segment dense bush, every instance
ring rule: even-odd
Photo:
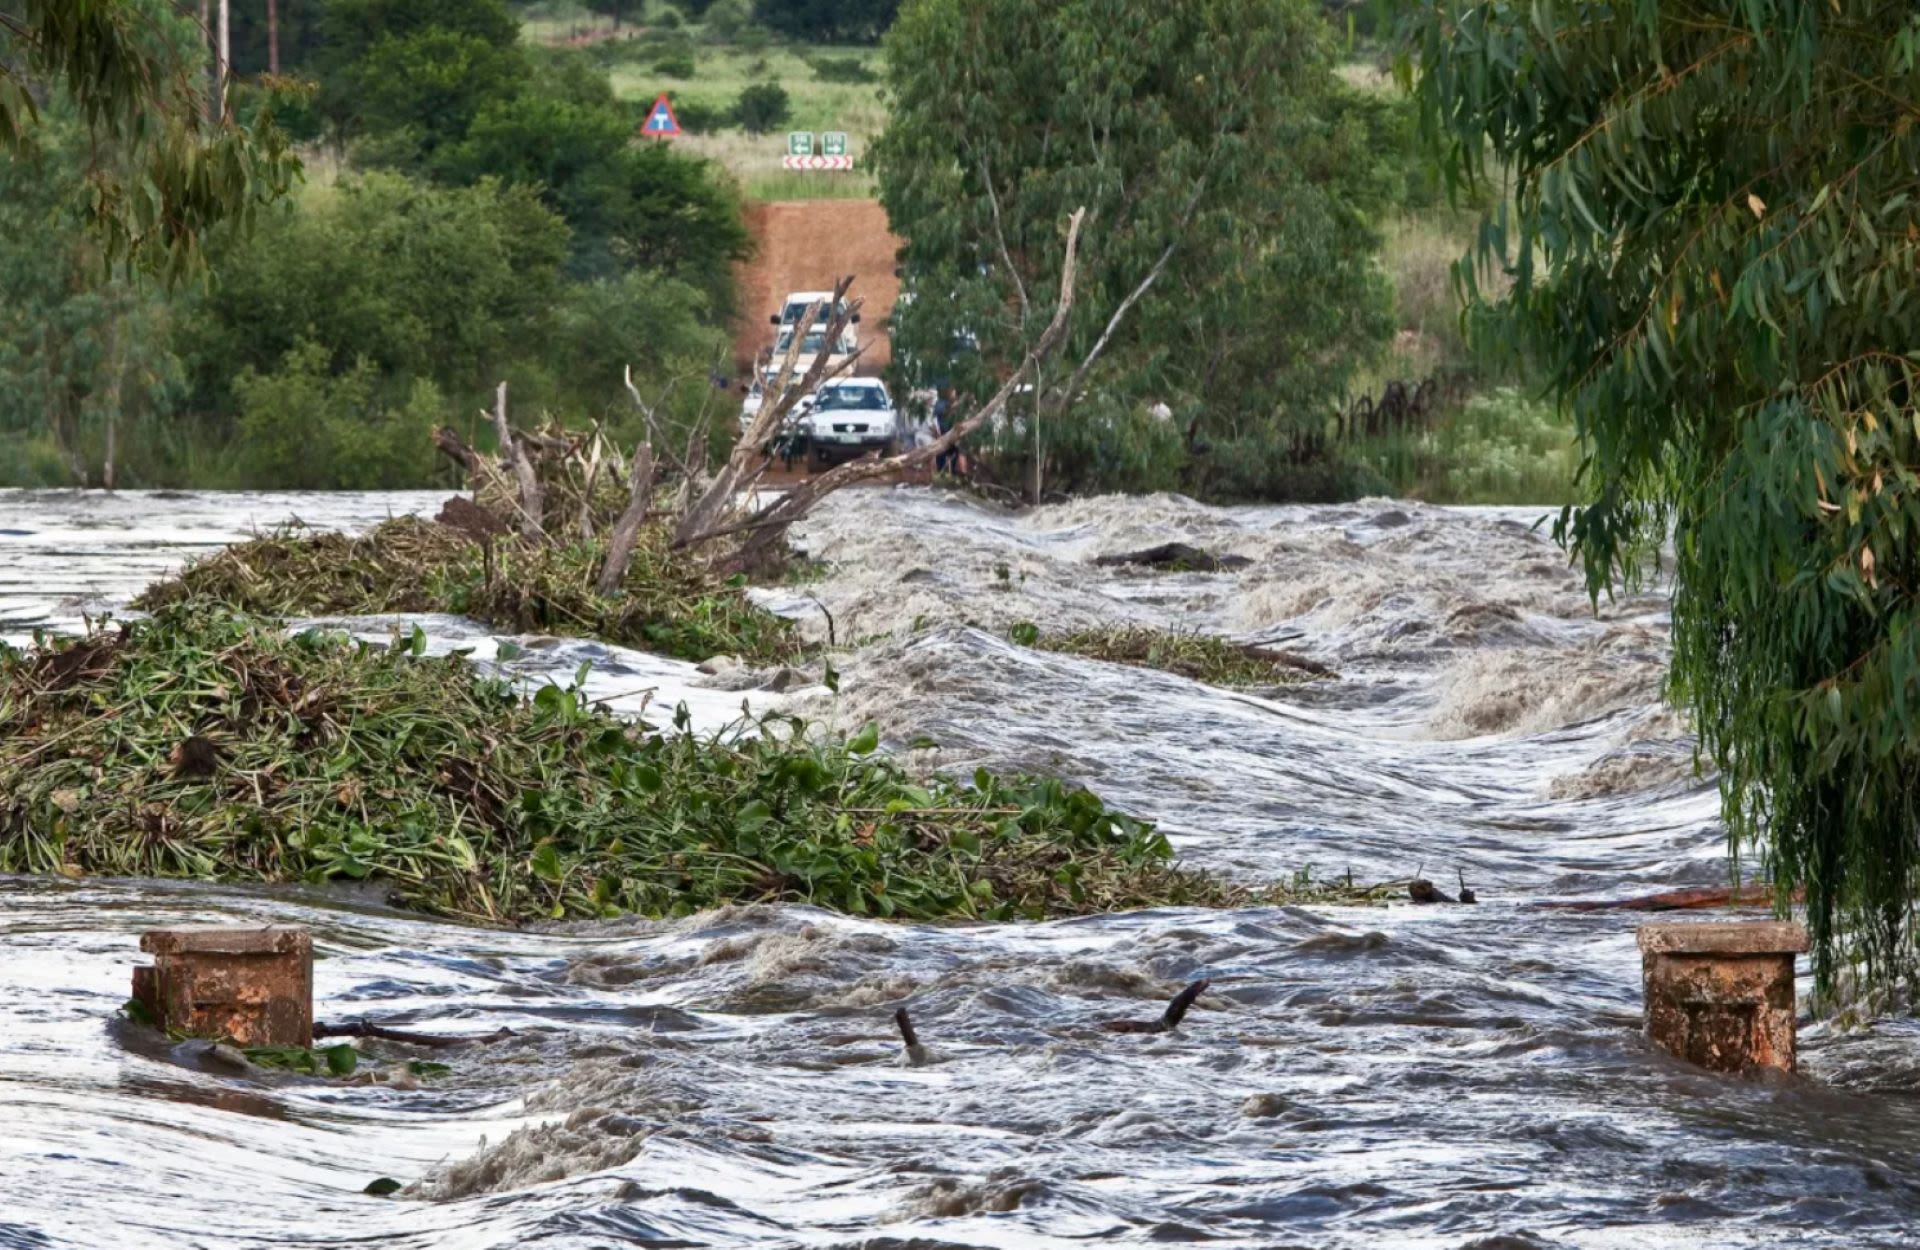
[[[732,109],[732,116],[736,125],[751,134],[766,134],[786,124],[791,115],[790,98],[784,88],[775,83],[754,83],[743,89]]]
[[[296,489],[376,489],[418,486],[433,472],[430,431],[449,414],[438,390],[427,378],[414,378],[401,401],[390,400],[378,369],[364,358],[342,373],[333,373],[326,348],[305,342],[289,352],[279,371],[265,375],[244,367],[232,384],[237,399],[240,454],[246,478]]]
[[[753,9],[754,20],[770,30],[789,39],[817,43],[875,43],[889,30],[900,7],[900,0],[756,0]]]
[[[855,84],[867,84],[879,81],[879,75],[857,56],[832,57],[822,56],[811,59],[808,63],[815,79],[825,82]]]
[[[228,408],[229,381],[241,368],[272,374],[295,347],[309,343],[325,352],[329,368],[342,373],[365,361],[403,391],[418,377],[433,381],[446,396],[471,396],[490,390],[502,363],[521,354],[560,292],[560,266],[567,252],[567,228],[530,190],[486,180],[471,188],[433,188],[387,172],[347,177],[332,187],[318,186],[262,220],[254,235],[219,256],[223,280],[205,294],[180,334],[203,402],[216,409]]]

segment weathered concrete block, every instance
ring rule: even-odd
[[[1809,949],[1805,930],[1799,924],[1780,922],[1678,922],[1647,925],[1636,931],[1642,953],[1647,1037],[1657,1046],[1684,1060],[1716,1071],[1737,1072],[1756,1067],[1793,1071],[1796,1041],[1795,955]]]
[[[200,1037],[223,1038],[243,1046],[266,1045],[310,1046],[312,1041],[312,942],[307,930],[284,926],[199,926],[149,931],[141,936],[141,949],[156,956],[153,966],[135,968],[132,990],[162,1028]]]

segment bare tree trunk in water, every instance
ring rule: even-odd
[[[102,480],[105,490],[112,492],[115,487],[116,470],[115,466],[117,435],[117,424],[121,402],[122,384],[122,371],[119,358],[120,342],[118,320],[109,323],[107,349],[108,380],[106,390],[106,425]]]
[[[266,0],[269,66],[269,73],[275,76],[280,75],[280,61],[278,7],[278,0]]]
[[[1036,507],[1042,505],[1044,489],[1044,449],[1041,431],[1042,399],[1046,391],[1041,375],[1041,368],[1036,366],[1034,384],[1031,391],[1031,409],[1030,418],[1033,423],[1033,455],[1030,478],[1030,490],[1031,504]]]

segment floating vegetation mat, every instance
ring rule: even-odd
[[[594,587],[606,549],[597,541],[534,545],[503,535],[486,546],[459,528],[411,516],[391,519],[361,537],[291,526],[225,550],[146,590],[131,606],[145,611],[177,604],[213,605],[264,616],[315,616],[437,612],[462,614],[511,632],[549,632],[586,637],[697,661],[722,653],[765,663],[791,658],[800,647],[791,624],[751,603],[738,584],[716,583],[681,553],[671,551],[667,532],[656,525],[643,530],[625,581],[615,596],[599,596]]]
[[[547,686],[529,701],[458,656],[428,657],[419,633],[385,648],[314,630],[291,636],[276,622],[221,609],[177,605],[133,624],[101,626],[85,637],[0,653],[0,871],[276,882],[378,880],[399,903],[438,914],[493,923],[628,913],[679,914],[736,901],[790,899],[857,913],[920,919],[1043,917],[1165,905],[1235,906],[1344,893],[1304,882],[1251,888],[1177,866],[1161,833],[1058,781],[977,773],[971,779],[916,779],[883,753],[871,728],[849,739],[826,739],[789,716],[744,723],[716,738],[692,735],[683,716],[661,733],[593,707],[575,687]]]
[[[1337,676],[1328,667],[1289,652],[1241,644],[1215,636],[1124,626],[1098,628],[1067,634],[1044,634],[1032,623],[1020,623],[1009,630],[1010,639],[1018,644],[1120,664],[1163,670],[1215,686],[1238,688],[1284,685]]]

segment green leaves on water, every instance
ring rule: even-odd
[[[351,1044],[342,1043],[314,1048],[287,1046],[258,1046],[241,1048],[248,1060],[259,1066],[310,1075],[340,1078],[353,1075],[358,1067],[359,1053]]]
[[[0,871],[56,871],[65,864],[88,874],[263,881],[378,880],[401,904],[483,922],[683,913],[736,901],[787,900],[908,919],[1050,916],[1121,907],[1245,902],[1293,895],[1223,883],[1179,868],[1158,831],[1057,780],[976,771],[971,779],[917,776],[881,748],[877,726],[842,740],[790,716],[740,721],[718,735],[646,731],[590,704],[524,700],[509,684],[478,675],[463,658],[360,645],[340,635],[287,636],[278,623],[202,609],[168,608],[143,621],[0,660],[0,707],[19,710],[0,724],[0,792],[15,797],[22,820],[0,824]],[[217,777],[182,779],[148,765],[173,748],[180,723],[214,725],[223,764]],[[47,796],[82,785],[117,798],[63,812]]]

